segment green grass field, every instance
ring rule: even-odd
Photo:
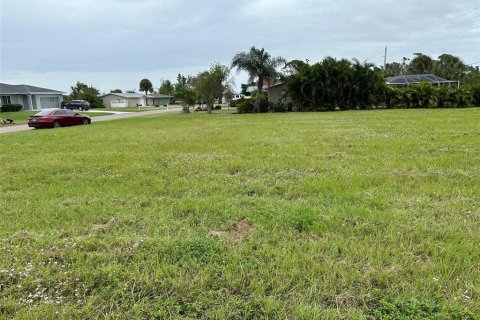
[[[34,111],[30,111],[10,112],[4,112],[0,113],[0,118],[6,119],[10,119],[14,120],[16,124],[23,124],[27,123],[28,117],[33,115],[39,112],[38,110]],[[80,113],[87,115],[91,117],[103,115],[108,115],[111,113],[81,112]],[[5,125],[0,123],[0,127],[5,126]]]
[[[126,319],[479,319],[480,311],[480,108],[449,110],[405,110],[247,115],[191,113],[127,119],[55,130],[30,131],[0,135],[0,318],[83,319],[89,318]]]

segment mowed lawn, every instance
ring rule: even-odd
[[[451,110],[406,110],[240,115],[226,113],[154,116],[98,123],[86,126],[0,135],[0,317],[24,319],[40,318],[171,319],[474,319],[480,318],[480,108]]]

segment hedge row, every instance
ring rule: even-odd
[[[0,112],[17,112],[23,109],[23,106],[19,104],[5,104],[0,106]]]
[[[472,106],[480,106],[479,95],[480,97],[480,88],[473,87],[469,88],[459,87],[461,88],[451,88],[446,86],[434,87],[429,83],[421,83],[417,85],[413,85],[403,88],[387,88],[385,96],[385,108],[462,108]]]

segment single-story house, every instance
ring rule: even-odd
[[[388,77],[386,80],[387,85],[394,87],[405,87],[409,85],[418,84],[422,82],[426,82],[430,83],[434,86],[446,85],[450,86],[459,87],[459,81],[453,80],[448,80],[432,74],[415,74],[413,75],[400,75],[392,77]]]
[[[145,95],[138,93],[109,93],[98,96],[102,99],[104,106],[108,108],[110,107],[115,108],[128,107],[132,107],[145,106]]]
[[[98,96],[102,100],[105,107],[121,108],[122,107],[130,107],[149,106],[147,105],[156,106],[161,106],[165,105],[168,106],[171,102],[172,96],[165,95],[161,94],[149,94],[146,99],[145,94],[137,93],[109,93]]]
[[[147,105],[162,106],[168,106],[171,102],[172,96],[162,94],[158,94],[157,93],[153,94],[149,94],[147,97]]]
[[[284,82],[278,82],[276,83],[266,87],[264,85],[263,90],[267,92],[269,101],[273,102],[274,103],[278,103],[284,93],[284,92],[286,88],[286,83]]]
[[[44,88],[28,85],[13,85],[2,83],[0,83],[0,105],[7,104],[18,104],[22,105],[24,110],[38,110],[48,108],[56,108],[60,107],[63,100],[63,92],[55,90]]]

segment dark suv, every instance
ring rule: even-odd
[[[72,100],[64,105],[63,108],[65,109],[69,109],[74,110],[72,109],[77,109],[81,111],[85,111],[90,109],[90,105],[88,101],[82,100]]]

